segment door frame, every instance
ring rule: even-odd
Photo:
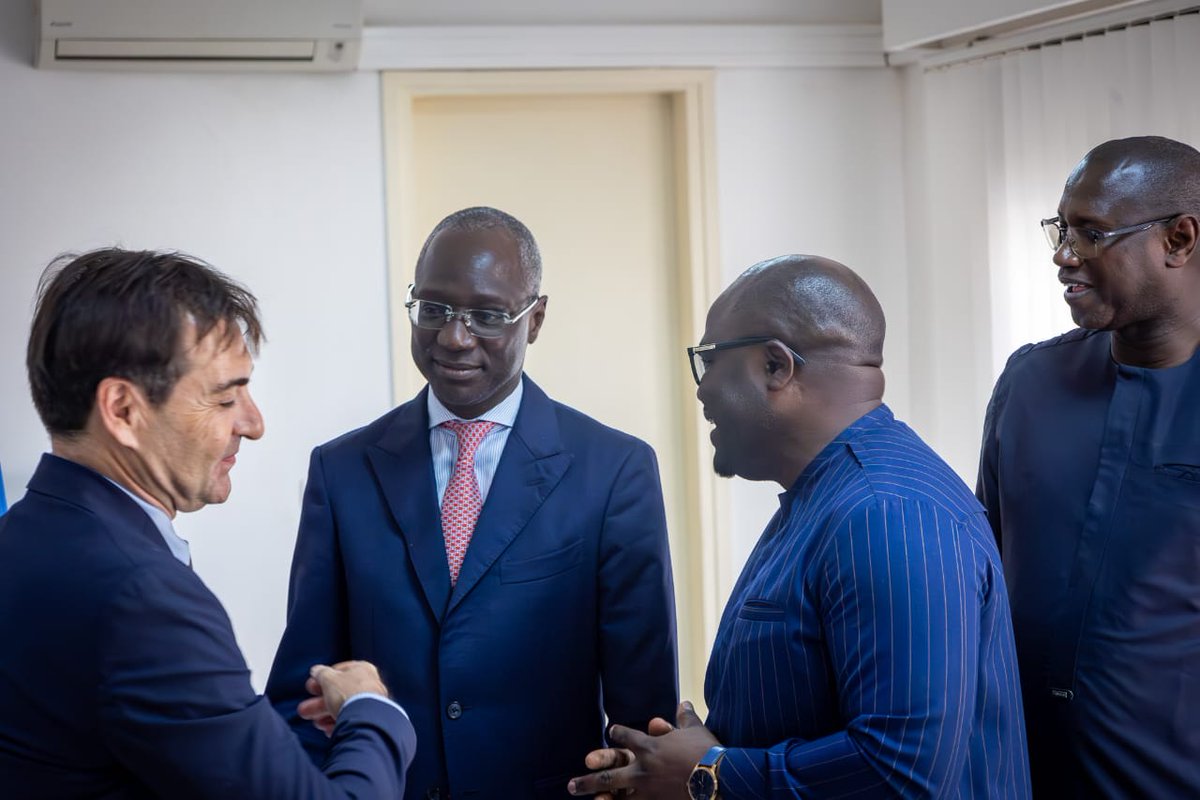
[[[470,95],[561,95],[647,93],[666,95],[672,104],[677,206],[677,279],[681,294],[679,342],[681,347],[699,340],[708,307],[721,288],[717,229],[713,71],[709,70],[644,69],[640,70],[462,71],[399,71],[382,73],[386,195],[389,308],[393,404],[407,400],[424,382],[408,357],[409,327],[404,305],[408,271],[415,262],[426,232],[417,230],[414,137],[414,104],[418,99]],[[703,707],[702,687],[708,653],[718,625],[724,598],[719,587],[731,584],[730,567],[719,556],[717,524],[729,516],[728,488],[711,470],[709,451],[709,427],[687,382],[679,382],[684,389],[676,399],[683,422],[684,505],[686,530],[674,533],[687,552],[673,555],[679,569],[675,577],[681,627],[680,680],[684,695]]]

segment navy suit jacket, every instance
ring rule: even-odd
[[[672,717],[678,697],[673,596],[663,504],[655,457],[649,446],[551,400],[526,378],[524,395],[454,589],[450,585],[430,450],[426,391],[371,424],[314,450],[292,572],[287,628],[266,690],[281,712],[290,717],[319,756],[326,744],[293,714],[311,660],[368,659],[379,665],[396,698],[412,716],[421,743],[409,774],[407,797],[501,798],[566,797],[567,779],[582,772],[584,755],[603,743],[604,718],[643,729],[654,715]]]
[[[290,730],[264,697],[256,695],[224,609],[193,571],[175,559],[145,511],[96,471],[47,454],[29,483],[27,495],[0,519],[0,758],[0,795],[6,798],[296,798],[397,797],[404,789],[404,768],[415,748],[413,728],[399,711],[375,700],[359,700],[345,708],[338,722],[324,775],[314,766]]]

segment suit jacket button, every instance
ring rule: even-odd
[[[452,720],[457,720],[462,716],[463,710],[461,704],[457,701],[453,701],[447,706],[446,711],[447,717]]]
[[[426,800],[440,800],[440,789],[437,787],[432,787],[425,792],[425,796]]]

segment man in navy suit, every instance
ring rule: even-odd
[[[575,794],[633,789],[636,799],[740,800],[783,797],[1029,798],[1029,775],[1012,630],[1002,570],[983,508],[953,471],[882,403],[884,315],[870,288],[846,266],[811,256],[785,256],[749,268],[710,308],[702,344],[689,349],[698,396],[713,427],[714,469],[719,475],[777,482],[784,489],[778,510],[750,555],[729,599],[714,642],[704,689],[710,712],[704,725],[686,702],[676,717],[678,728],[656,719],[646,733],[615,726],[609,737],[622,748],[592,752],[585,763],[599,772],[571,781]]]
[[[408,798],[565,798],[567,781],[587,752],[602,743],[606,720],[644,727],[654,716],[673,711],[677,698],[674,610],[664,510],[654,454],[646,444],[551,400],[521,372],[526,347],[538,338],[548,299],[540,294],[541,263],[535,240],[521,221],[493,208],[471,208],[450,215],[433,230],[421,252],[410,291],[411,351],[429,387],[384,417],[314,450],[294,560],[287,626],[266,691],[280,710],[308,734],[314,756],[324,754],[325,741],[295,713],[309,662],[364,658],[380,665],[415,724],[421,744],[409,774]]]
[[[415,747],[413,727],[369,664],[357,662],[309,668],[306,712],[329,723],[333,743],[322,774],[266,699],[255,693],[224,608],[191,569],[187,543],[172,530],[174,515],[226,500],[240,442],[262,436],[263,420],[248,390],[253,356],[262,337],[255,298],[208,266],[180,254],[107,250],[84,254],[45,274],[26,358],[34,402],[51,438],[51,453],[44,455],[23,497],[0,520],[0,739],[0,794],[7,798],[299,798],[398,797]]]

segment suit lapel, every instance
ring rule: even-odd
[[[409,556],[431,611],[440,622],[444,616],[450,594],[449,569],[440,527],[440,513],[436,500],[436,488],[433,475],[425,389],[413,400],[398,409],[392,423],[377,443],[367,449],[368,458],[390,510],[407,545]]]
[[[110,524],[115,534],[135,537],[153,549],[161,550],[170,555],[171,551],[150,516],[133,500],[104,476],[90,468],[46,452],[42,457],[28,485],[30,491],[59,499],[87,509]]]
[[[527,524],[567,471],[573,457],[563,451],[554,406],[547,396],[528,378],[524,378],[524,396],[513,427],[498,465],[487,498],[466,553],[458,581],[451,594],[448,613],[454,609],[479,581]],[[442,563],[443,571],[448,571],[443,551]]]

